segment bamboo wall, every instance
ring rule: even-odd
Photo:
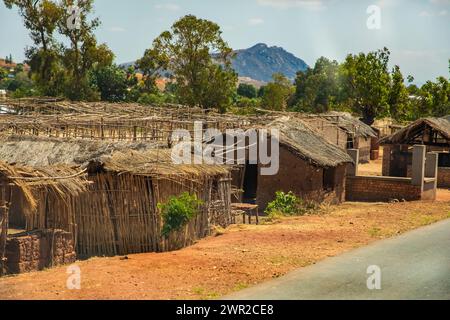
[[[6,273],[6,257],[5,259],[6,251],[6,246],[8,230],[8,221],[9,207],[10,189],[7,183],[4,179],[0,177],[0,276]]]
[[[199,180],[182,180],[154,179],[144,176],[125,174],[118,175],[108,172],[89,177],[92,183],[89,191],[76,197],[59,198],[54,194],[45,190],[40,191],[37,211],[27,217],[27,230],[53,228],[74,232],[78,257],[126,255],[133,253],[170,251],[182,248],[209,234],[212,224],[229,225],[231,221],[230,210],[230,197],[231,181],[226,177],[210,177]],[[187,191],[196,194],[203,203],[196,217],[181,230],[173,233],[166,239],[161,236],[162,220],[156,204],[167,201],[170,196],[177,195]]]

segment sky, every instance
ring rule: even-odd
[[[219,24],[223,32],[223,37],[233,49],[241,49],[250,47],[258,43],[265,43],[271,46],[280,46],[302,59],[311,67],[320,56],[343,61],[348,53],[366,52],[386,47],[391,50],[391,64],[399,65],[405,77],[409,75],[414,76],[417,84],[422,84],[439,76],[449,76],[448,61],[450,57],[450,0],[235,0],[95,0],[95,15],[101,19],[102,24],[96,32],[99,42],[107,44],[115,53],[117,63],[133,61],[143,55],[144,51],[161,32],[169,29],[173,22],[187,14],[211,20]],[[0,57],[12,54],[14,60],[24,60],[24,47],[32,44],[17,10],[8,10],[0,0]],[[373,11],[373,6],[379,9],[379,16]],[[372,21],[371,28],[368,27],[368,20]]]

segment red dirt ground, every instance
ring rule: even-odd
[[[121,257],[107,258],[96,258],[76,263],[81,269],[81,290],[67,290],[66,285],[67,278],[66,267],[60,267],[49,270],[0,279],[0,299],[212,299],[285,274],[292,270],[370,243],[379,239],[394,236],[412,229],[444,219],[450,218],[450,190],[439,190],[439,201],[386,204],[348,203],[338,206],[324,207],[320,214],[308,216],[283,219],[277,223],[257,226],[233,226],[226,230],[219,236],[207,238],[188,248],[172,253],[130,255],[127,260]]]

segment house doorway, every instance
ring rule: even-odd
[[[257,193],[258,181],[258,165],[256,164],[251,164],[247,162],[245,169],[244,179],[243,186],[243,202],[246,203],[252,204],[256,204]]]

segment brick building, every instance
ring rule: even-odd
[[[412,155],[412,146],[418,144],[426,146],[427,152],[435,152],[439,154],[438,165],[438,187],[445,188],[450,188],[450,117],[444,118],[428,118],[420,119],[392,135],[381,140],[380,144],[384,146],[383,169],[383,175],[387,176],[402,177],[411,177]]]

